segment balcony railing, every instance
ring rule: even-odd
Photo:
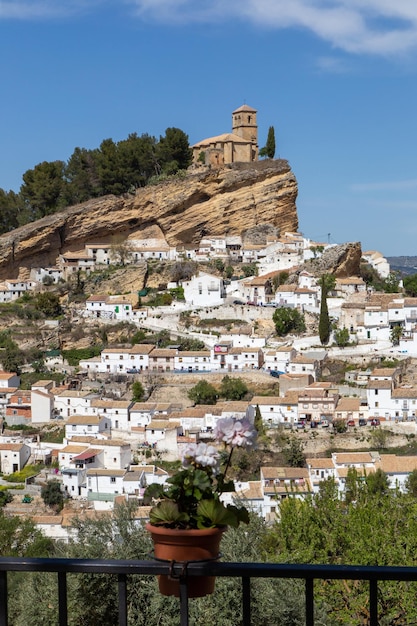
[[[118,626],[128,626],[128,587],[129,575],[170,575],[179,579],[180,588],[179,613],[181,626],[189,626],[187,583],[187,577],[207,575],[240,578],[242,582],[242,619],[238,622],[244,626],[251,626],[251,578],[301,579],[305,581],[305,626],[314,626],[314,580],[356,580],[369,582],[369,626],[378,626],[378,581],[417,581],[417,567],[331,566],[296,564],[211,562],[172,563],[154,560],[136,560],[65,559],[0,557],[0,626],[8,626],[8,594],[7,585],[9,572],[51,572],[57,574],[57,588],[59,608],[59,626],[68,626],[67,591],[67,574],[97,574],[118,575]]]

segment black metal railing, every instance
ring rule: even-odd
[[[212,561],[181,563],[173,563],[154,560],[136,560],[62,559],[36,558],[0,557],[0,626],[8,626],[8,592],[7,585],[9,572],[50,572],[57,573],[59,609],[59,626],[68,626],[67,589],[67,573],[117,575],[119,616],[118,626],[128,626],[127,592],[129,575],[171,575],[178,578],[180,590],[179,609],[181,626],[189,626],[187,583],[188,577],[207,575],[240,578],[242,582],[242,626],[251,626],[251,596],[250,592],[251,578],[301,579],[305,581],[305,626],[314,626],[314,580],[356,580],[369,582],[369,626],[378,626],[378,581],[402,581],[413,582],[417,581],[417,568],[410,567],[344,566],[320,565],[216,562]]]

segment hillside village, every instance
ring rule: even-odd
[[[117,265],[121,270],[134,268],[143,279],[135,291],[111,293],[92,291],[73,303],[61,295],[62,314],[70,324],[98,324],[106,330],[125,322],[149,333],[167,332],[171,343],[162,347],[156,342],[115,345],[104,348],[98,356],[80,359],[78,367],[71,367],[59,352],[45,361],[50,372],[65,372],[62,384],[48,377],[37,380],[29,389],[22,389],[18,372],[0,372],[0,415],[3,423],[0,439],[0,468],[4,485],[10,486],[6,477],[36,462],[47,468],[25,490],[36,495],[36,481],[58,480],[69,504],[57,515],[22,504],[20,491],[5,511],[33,516],[38,526],[51,537],[67,539],[72,531],[68,521],[73,510],[101,512],[111,510],[117,502],[133,499],[138,505],[138,516],[146,519],[147,507],[141,506],[146,485],[164,482],[169,475],[157,462],[177,460],[189,442],[208,441],[219,417],[260,419],[269,437],[279,433],[299,439],[321,432],[337,432],[336,426],[355,435],[359,442],[377,441],[372,432],[416,434],[417,386],[411,375],[411,360],[417,357],[417,300],[399,293],[377,293],[360,275],[360,263],[368,265],[382,280],[390,277],[390,265],[379,251],[362,252],[359,244],[335,244],[312,241],[299,232],[281,232],[272,225],[262,225],[245,234],[203,235],[197,244],[171,246],[159,232],[144,239],[138,231],[115,243],[88,242],[78,250],[60,253],[54,266],[32,267],[29,278],[5,279],[0,286],[0,303],[18,302],[27,293],[54,293],[64,284],[87,279]],[[417,468],[417,457],[386,454],[376,450],[306,454],[306,467],[262,466],[256,481],[236,481],[234,497],[245,499],[249,506],[269,521],[279,514],[279,502],[290,495],[301,498],[318,491],[320,481],[332,476],[343,494],[348,468],[355,467],[361,474],[383,469],[393,488],[405,489],[407,476]],[[274,396],[254,393],[250,399],[218,400],[214,405],[184,403],[173,397],[158,398],[152,391],[175,377],[179,388],[189,377],[193,385],[201,379],[249,376],[274,386]],[[327,271],[336,279],[326,298],[333,328],[329,342],[321,346],[317,330],[322,298],[320,276]],[[307,320],[307,330],[300,334],[277,335],[273,315],[280,309],[298,310]],[[223,165],[234,154],[230,146],[223,155],[219,143],[233,144],[232,134],[199,143],[193,152],[197,163],[203,148],[208,162]],[[25,436],[26,427],[63,429],[63,441],[51,445],[38,436]],[[179,274],[148,288],[156,266],[174,268]],[[348,363],[341,380],[328,380],[334,359]],[[140,381],[146,391],[143,401],[132,400],[131,382]],[[205,348],[180,350],[179,340],[183,337],[199,341]],[[335,340],[337,330],[346,329],[348,339],[341,345]],[[257,151],[248,151],[249,162],[257,156]],[[239,147],[250,145],[252,140],[238,142]],[[393,340],[393,328],[401,330]],[[254,116],[249,107],[242,112]]]

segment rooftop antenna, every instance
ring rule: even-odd
[[[331,233],[329,233],[327,234],[328,240],[329,245],[330,243],[330,239]]]

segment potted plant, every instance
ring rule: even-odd
[[[256,445],[257,431],[248,419],[223,418],[218,420],[213,432],[215,444],[197,443],[188,444],[184,450],[182,462],[183,467],[166,481],[165,485],[149,485],[144,496],[156,499],[158,503],[150,510],[150,520],[146,527],[151,534],[154,544],[154,556],[159,559],[181,562],[215,559],[219,557],[219,546],[223,533],[229,526],[236,527],[241,523],[248,523],[249,515],[246,507],[223,503],[221,497],[224,492],[234,491],[234,483],[226,478],[234,448],[252,448]],[[214,577],[200,577],[189,580],[188,591],[189,598],[206,595],[214,590]],[[165,595],[179,595],[179,582],[166,576],[159,576],[159,590]]]

